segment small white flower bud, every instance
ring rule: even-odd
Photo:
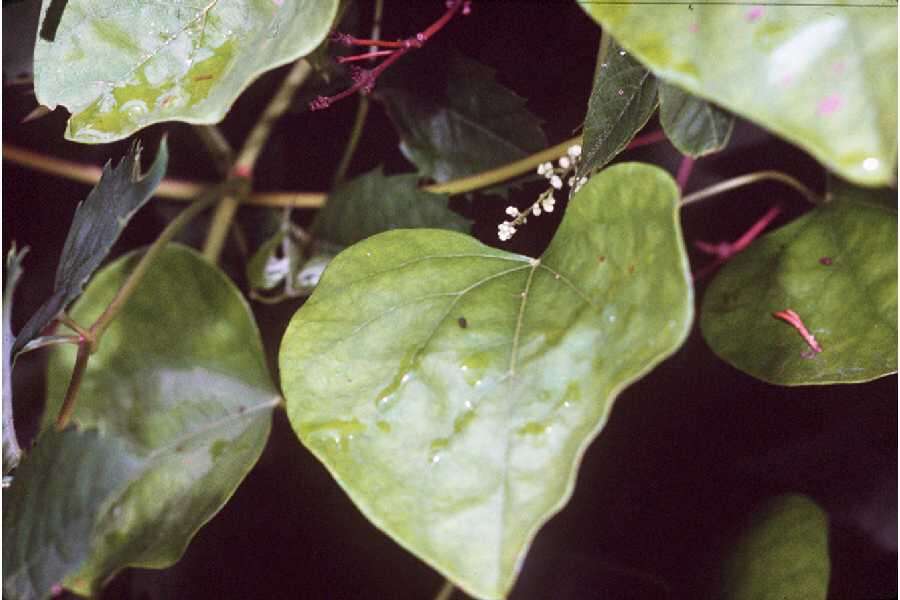
[[[546,163],[543,163],[537,166],[537,174],[540,175],[544,175],[546,168]]]
[[[553,188],[558,190],[563,187],[563,183],[561,178],[557,175],[553,175],[550,180],[550,184]]]
[[[532,214],[535,216],[540,216],[541,212],[540,202],[536,202],[532,207]]]
[[[559,158],[559,166],[564,169],[568,169],[571,165],[571,162],[568,156],[563,156]]]
[[[555,204],[555,197],[551,194],[545,198],[541,201],[541,205],[544,211],[548,213],[553,212]]]
[[[505,211],[507,215],[514,218],[518,216],[519,214],[519,210],[514,206],[508,206]]]
[[[580,144],[576,144],[568,148],[567,153],[572,159],[576,159],[581,156],[582,148]]]

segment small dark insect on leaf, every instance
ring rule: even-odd
[[[465,329],[468,327],[468,323],[466,319],[463,317],[459,317],[458,320],[458,324],[460,328]]]
[[[200,75],[193,77],[194,81],[201,81],[214,79],[212,74],[203,74],[205,75]]]

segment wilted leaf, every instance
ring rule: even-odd
[[[705,294],[700,324],[706,341],[717,355],[741,370],[763,380],[782,385],[853,383],[877,378],[897,371],[897,212],[877,200],[878,191],[843,186],[831,193],[831,201],[757,241],[729,262],[716,277]],[[775,311],[795,310],[822,349],[819,354],[811,350],[798,332],[788,324],[771,316]]]
[[[381,166],[340,186],[330,195],[324,207],[319,211],[312,230],[316,237],[340,246],[348,246],[377,233],[397,228],[440,228],[464,231],[470,230],[471,222],[449,209],[447,195],[429,193],[418,189],[418,175],[384,176]]]
[[[831,169],[860,184],[881,185],[894,181],[897,155],[897,4],[886,0],[881,7],[854,6],[842,0],[828,0],[815,5],[796,6],[760,5],[709,5],[701,0],[688,7],[682,4],[643,6],[639,3],[617,4],[579,0],[581,6],[658,77],[760,124],[805,149]]]
[[[725,565],[720,598],[727,600],[823,600],[827,597],[830,568],[828,548],[828,526],[826,514],[808,497],[796,495],[787,495],[775,499],[756,515],[735,545]]]
[[[5,277],[2,306],[2,351],[3,355],[2,426],[2,473],[4,477],[14,468],[18,465],[22,452],[16,435],[13,417],[12,392],[12,347],[15,341],[11,328],[12,310],[12,301],[17,283],[23,272],[22,262],[28,250],[27,246],[18,252],[14,243],[6,256]]]
[[[294,316],[283,339],[279,361],[290,421],[303,442],[324,464],[369,520],[473,596],[500,599],[510,590],[535,532],[568,501],[583,450],[604,425],[615,395],[679,347],[689,328],[692,310],[691,288],[677,217],[678,192],[670,176],[655,167],[625,163],[602,172],[583,187],[570,204],[556,237],[540,260],[490,248],[463,234],[439,230],[400,230],[379,234],[347,249],[333,260],[309,301]]]
[[[612,44],[608,55],[600,65],[590,98],[584,124],[583,151],[581,164],[579,168],[579,177],[601,168],[621,152],[651,117],[657,106],[657,80],[644,66],[616,44]]]
[[[153,263],[136,292],[106,332],[85,373],[73,419],[80,428],[98,428],[105,443],[125,446],[136,462],[117,493],[92,497],[90,543],[68,558],[64,585],[86,595],[119,569],[128,566],[162,568],[176,562],[197,530],[217,513],[258,458],[268,437],[272,410],[279,400],[268,375],[260,336],[245,301],[227,277],[191,249],[169,245]],[[100,271],[71,311],[75,320],[91,323],[107,305],[139,258],[133,252]],[[47,425],[53,421],[68,382],[75,357],[71,347],[55,349],[49,363]],[[56,453],[54,468],[43,474],[55,484],[71,470],[77,470],[77,457]],[[28,516],[21,514],[8,517],[16,524]]]
[[[512,91],[496,82],[493,69],[453,51],[448,58],[425,55],[414,57],[403,68],[410,70],[395,73],[376,88],[376,98],[384,102],[389,115],[401,137],[401,151],[419,170],[421,176],[430,177],[439,182],[474,174],[515,160],[546,147],[547,143],[538,118],[525,108],[526,101]]]
[[[39,38],[35,50],[35,91],[39,102],[52,108],[61,103],[73,113],[65,137],[81,142],[100,143],[121,139],[146,126],[162,121],[177,120],[192,123],[216,123],[222,119],[240,93],[262,73],[307,55],[325,39],[337,12],[338,0],[303,0],[254,2],[250,0],[202,0],[198,2],[150,2],[127,0],[111,3],[106,0],[69,0],[52,42]],[[44,0],[44,15],[52,1]]]
[[[660,122],[667,136],[674,146],[683,154],[694,158],[719,151],[725,147],[731,135],[735,121],[734,117],[711,103],[685,92],[676,86],[662,82],[659,87],[660,113]]]
[[[60,258],[56,274],[53,293],[27,322],[17,336],[13,349],[14,355],[43,330],[74,299],[80,294],[86,282],[104,259],[124,228],[137,211],[148,201],[165,174],[168,160],[167,146],[164,138],[154,164],[143,177],[140,173],[140,161],[141,147],[139,143],[134,144],[128,155],[112,170],[107,162],[100,180],[88,196],[76,209]]]

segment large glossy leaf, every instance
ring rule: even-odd
[[[197,529],[218,512],[260,455],[270,430],[271,412],[279,400],[267,372],[261,341],[247,304],[227,277],[189,248],[171,245],[155,260],[138,289],[104,335],[99,351],[92,355],[80,392],[73,422],[82,427],[97,427],[105,438],[127,446],[140,463],[116,494],[94,499],[89,552],[80,553],[64,580],[66,586],[86,594],[117,570],[129,565],[160,568],[176,561]],[[75,320],[91,323],[108,304],[139,256],[133,252],[100,271],[71,311]],[[55,415],[70,376],[74,355],[67,347],[50,355],[47,424]],[[61,476],[74,467],[73,458],[61,453],[54,471]]]
[[[66,134],[68,139],[93,143],[107,142],[123,138],[139,129],[161,121],[176,120],[194,123],[215,123],[222,119],[238,95],[261,73],[309,54],[326,37],[337,11],[338,0],[297,0],[285,1],[217,0],[150,2],[139,0],[69,0],[52,41],[39,36],[35,50],[35,91],[40,102],[52,108],[61,103],[73,113]],[[53,0],[44,0],[43,20]]]
[[[105,258],[122,231],[137,211],[149,200],[165,174],[168,161],[167,145],[164,138],[153,166],[143,177],[140,172],[141,145],[137,142],[114,169],[106,163],[100,180],[85,200],[76,209],[59,260],[52,294],[29,319],[16,337],[13,353],[17,353],[46,327],[74,299],[81,294],[83,287],[96,269]]]
[[[527,110],[524,99],[495,81],[494,70],[453,51],[449,56],[424,54],[416,57],[376,88],[376,97],[384,102],[389,115],[400,135],[402,153],[418,167],[420,174],[440,182],[477,173],[515,160],[546,147],[546,138],[540,126],[540,120]]]
[[[828,524],[825,512],[806,496],[788,495],[774,499],[761,510],[742,533],[725,564],[720,597],[726,600],[823,600],[827,597],[830,568],[828,548]]]
[[[326,204],[319,212],[313,227],[313,233],[319,238],[340,246],[348,246],[377,233],[398,228],[442,228],[466,232],[471,227],[471,222],[449,209],[447,195],[427,193],[418,188],[419,177],[413,174],[407,175],[384,176],[381,166],[340,186],[330,195]]]
[[[758,378],[783,385],[850,383],[870,380],[897,371],[897,211],[878,200],[878,191],[843,186],[830,195],[831,201],[757,241],[725,266],[706,291],[701,316],[701,326],[705,339],[715,353],[738,368]],[[823,351],[814,353],[797,331],[771,314],[788,309],[796,311]]]
[[[621,152],[646,123],[655,111],[658,101],[657,91],[658,83],[655,77],[640,63],[618,45],[612,43],[608,54],[599,66],[585,116],[582,160],[579,170],[579,176],[601,168]]]
[[[344,251],[330,264],[312,297],[294,316],[285,335],[279,361],[290,421],[303,442],[324,464],[370,520],[469,593],[482,598],[501,598],[510,590],[531,540],[544,522],[568,501],[583,451],[604,425],[616,394],[680,346],[691,321],[692,295],[677,217],[678,191],[668,174],[648,165],[624,164],[606,170],[588,182],[574,198],[551,245],[539,260],[494,249],[462,234],[440,230],[397,230],[376,235]]]
[[[643,6],[638,3],[616,4],[579,0],[579,4],[657,76],[758,123],[805,149],[831,169],[856,182],[869,185],[884,184],[894,180],[897,154],[897,3],[885,1],[883,7],[855,6],[842,0],[830,0],[809,6],[747,5],[721,6],[695,2],[689,11],[684,4]]]
[[[13,417],[12,390],[12,372],[13,360],[12,347],[15,340],[11,330],[12,308],[12,302],[16,286],[23,272],[22,263],[28,250],[27,246],[18,252],[14,243],[7,255],[4,275],[5,279],[3,288],[2,311],[2,373],[3,377],[2,388],[2,473],[4,477],[14,468],[18,465],[22,452],[16,433]]]
[[[660,115],[660,122],[668,138],[681,153],[695,158],[718,151],[725,147],[731,135],[735,121],[734,117],[711,103],[690,94],[671,84],[661,83],[659,87]]]

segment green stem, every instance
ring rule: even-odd
[[[76,360],[71,378],[59,413],[56,422],[56,426],[57,430],[62,430],[68,425],[75,407],[75,403],[91,353],[91,344],[89,340],[83,340],[79,345]]]
[[[118,291],[113,299],[100,316],[90,327],[91,343],[92,351],[96,351],[103,333],[117,316],[140,283],[154,260],[160,253],[168,242],[172,240],[176,234],[196,216],[215,202],[219,197],[217,189],[211,191],[193,203],[170,222],[144,254]]]
[[[502,182],[535,169],[541,163],[555,160],[564,155],[570,146],[581,143],[581,136],[576,136],[561,143],[519,160],[497,168],[467,177],[457,179],[443,183],[430,185],[422,188],[426,191],[434,193],[442,193],[451,195],[460,194],[472,191]]]
[[[332,187],[335,187],[344,181],[346,175],[358,144],[367,116],[370,102],[367,96],[360,95],[354,122],[348,142],[335,173],[333,180]]]
[[[232,173],[240,177],[249,179],[258,158],[268,138],[275,123],[290,106],[294,94],[312,72],[309,62],[301,58],[295,64],[266,108],[262,116],[254,127],[240,151],[232,168]],[[227,195],[220,202],[213,216],[212,222],[203,249],[204,256],[213,263],[217,262],[235,214],[240,203],[249,193],[249,185],[243,193]]]
[[[603,70],[601,66],[606,61],[612,42],[612,37],[608,35],[606,28],[601,29],[601,36],[598,51],[598,55],[593,78],[593,84],[595,88],[599,78]]]
[[[806,200],[815,205],[823,204],[824,200],[798,180],[780,171],[768,170],[751,173],[733,178],[694,192],[683,197],[681,203],[682,207],[692,204],[727,191],[762,181],[778,181],[798,191]]]
[[[23,354],[45,347],[63,344],[80,344],[85,338],[82,336],[68,335],[52,336],[44,336],[36,338],[28,342],[19,353]]]
[[[214,125],[197,125],[192,128],[206,147],[215,165],[216,169],[222,177],[227,176],[234,157],[234,152],[230,144],[218,128]]]
[[[455,589],[454,585],[447,579],[444,583],[434,598],[434,600],[450,600],[454,593]]]

